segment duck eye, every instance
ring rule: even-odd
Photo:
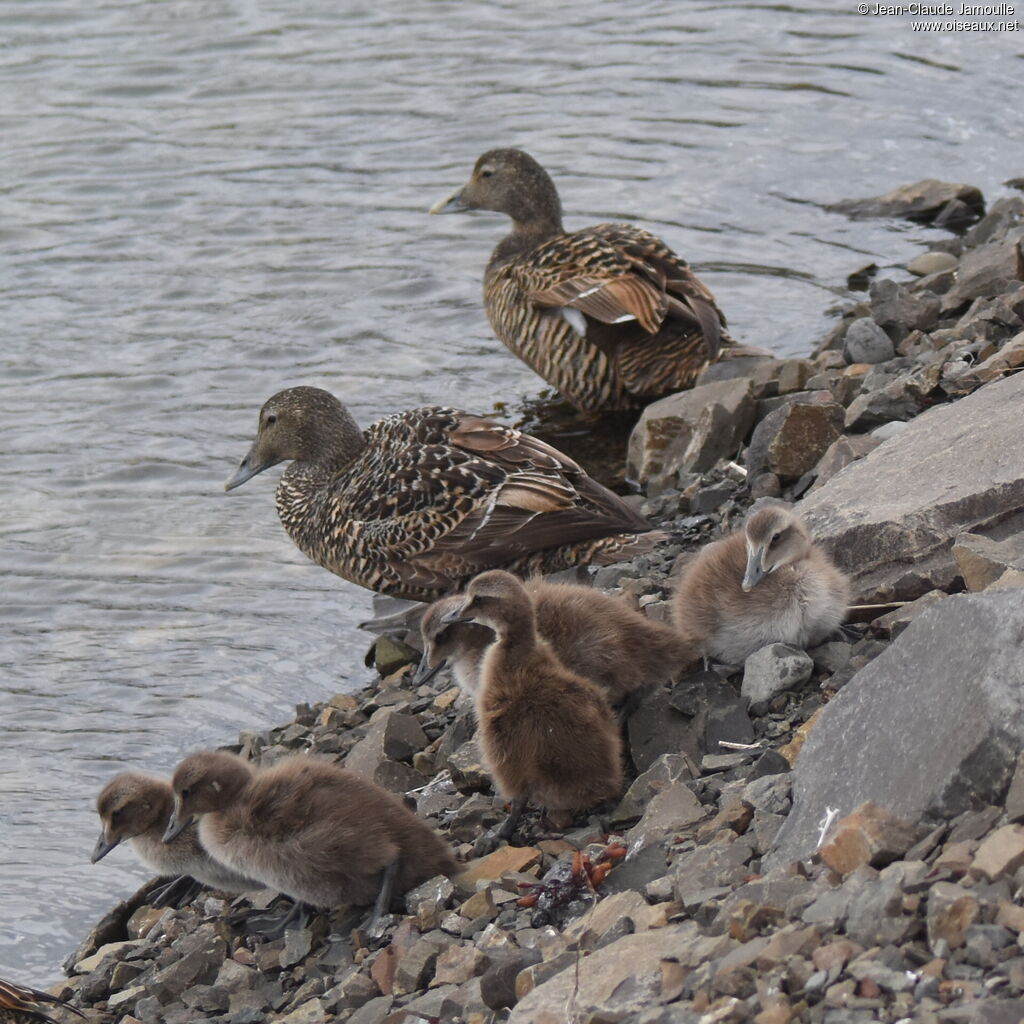
[[[192,791],[191,788],[183,788],[181,791],[181,799],[188,799]]]
[[[480,178],[487,178],[491,177],[494,173],[492,169],[487,168],[480,170]]]
[[[120,817],[122,813],[122,809],[117,809],[112,812],[111,817],[111,824],[116,823]]]
[[[782,536],[781,532],[779,533],[774,533],[770,541],[769,546],[771,548],[776,547]]]
[[[275,424],[277,421],[277,416],[274,414],[268,414],[265,419],[265,424],[268,426]]]

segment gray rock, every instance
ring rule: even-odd
[[[966,532],[957,536],[952,552],[968,590],[974,592],[984,590],[999,579],[1009,569],[1024,570],[1024,532],[1015,534],[1001,541],[981,535]]]
[[[1019,655],[1024,626],[1024,592],[1009,590],[980,595],[956,595],[924,611],[884,653],[857,674],[826,707],[808,737],[793,772],[794,807],[765,863],[769,867],[810,856],[819,841],[819,822],[827,806],[845,816],[866,800],[874,801],[914,824],[927,815],[949,818],[982,803],[996,803],[1008,786],[1024,736],[1024,664]]]
[[[685,783],[677,782],[658,793],[650,800],[641,819],[626,835],[627,842],[631,850],[647,847],[675,834],[705,817],[705,809],[693,792]]]
[[[827,209],[845,214],[855,219],[872,218],[901,218],[926,223],[934,222],[951,203],[962,203],[976,217],[981,217],[985,211],[983,194],[977,188],[961,184],[943,182],[936,179],[927,179],[898,188],[879,196],[862,199],[845,200],[829,205]]]
[[[968,251],[961,260],[955,285],[940,299],[943,316],[958,311],[971,301],[979,297],[988,298],[1017,287],[1020,281],[1017,262],[1017,245],[1024,242],[1024,226],[1011,230],[1004,238]]]
[[[682,751],[695,763],[699,763],[703,750],[703,723],[676,710],[671,703],[671,695],[666,690],[657,690],[645,696],[638,710],[629,718],[627,729],[628,741],[632,758],[638,772],[643,773],[655,763],[662,754]]]
[[[693,389],[669,396],[647,406],[630,436],[626,476],[644,485],[648,494],[656,494],[668,486],[672,486],[679,472],[702,472],[712,468],[720,458],[735,456],[753,424],[754,402],[749,378],[740,378],[699,385]]]
[[[855,461],[864,457],[881,444],[884,438],[868,435],[842,436],[831,444],[814,469],[816,479],[810,491],[819,489],[845,467]]]
[[[882,387],[857,396],[850,404],[845,413],[845,429],[855,431],[864,431],[893,420],[907,421],[914,418],[928,405],[931,398],[937,394],[942,376],[942,366],[938,363],[901,374]]]
[[[795,479],[812,470],[833,442],[841,436],[843,429],[844,409],[827,393],[820,393],[824,396],[821,400],[799,399],[769,413],[754,430],[747,455],[747,469],[751,476],[767,471],[775,474],[784,479]]]
[[[938,297],[928,292],[914,293],[889,278],[872,283],[870,291],[873,318],[893,342],[899,343],[913,330],[927,331],[935,327],[938,321],[941,301]]]
[[[462,793],[466,794],[488,790],[492,787],[490,777],[483,763],[478,744],[475,740],[469,740],[457,749],[448,760],[448,765],[454,785]]]
[[[843,344],[843,355],[849,364],[864,363],[872,364],[884,362],[893,358],[895,354],[893,342],[887,333],[870,317],[856,319],[846,332]]]
[[[658,794],[679,783],[684,783],[699,778],[700,773],[692,758],[682,753],[667,753],[658,757],[654,763],[634,780],[609,818],[609,823],[615,827],[633,823],[641,817],[650,801]]]
[[[755,709],[768,703],[777,695],[800,686],[810,678],[814,668],[813,660],[802,650],[787,644],[773,643],[756,651],[745,660],[741,693]]]
[[[798,510],[810,524],[814,537],[828,549],[839,566],[852,575],[855,603],[915,598],[930,589],[949,586],[960,573],[951,553],[951,542],[960,532],[1002,522],[1009,533],[1015,517],[1024,526],[1024,445],[1019,444],[1021,411],[1024,406],[1024,373],[988,385],[953,405],[938,407],[921,414],[899,434],[853,464],[799,504]]]
[[[410,758],[415,752],[424,748],[429,742],[415,716],[405,711],[386,706],[375,712],[365,735],[351,750],[345,760],[345,767],[394,792],[405,792],[422,783],[422,778],[408,766],[400,762]]]

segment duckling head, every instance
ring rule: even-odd
[[[177,766],[171,783],[174,801],[172,813],[163,837],[163,843],[171,842],[199,815],[220,810],[230,806],[252,779],[255,770],[242,757],[219,751],[206,751],[188,757]]]
[[[283,461],[296,460],[315,462],[325,459],[347,461],[359,454],[366,443],[362,432],[345,406],[330,393],[320,388],[301,386],[282,390],[269,398],[260,411],[256,438],[237,470],[225,484],[225,490],[232,490],[263,471]]]
[[[460,603],[442,616],[441,621],[446,624],[476,623],[490,628],[500,637],[506,637],[511,631],[535,627],[535,616],[532,601],[521,580],[512,574],[502,570],[490,570],[479,575],[470,582]]]
[[[811,539],[806,527],[797,515],[785,506],[770,505],[759,509],[748,518],[745,525],[747,556],[746,570],[741,584],[743,591],[749,592],[765,577],[783,567],[795,563],[806,556],[811,547]]]
[[[90,859],[95,864],[122,842],[133,838],[156,826],[163,826],[166,822],[172,806],[172,800],[168,786],[163,780],[137,773],[121,773],[109,781],[97,798],[97,811],[102,821],[102,829]]]
[[[549,175],[528,153],[514,148],[501,148],[487,151],[478,159],[468,182],[460,189],[431,208],[431,214],[460,212],[470,210],[487,210],[505,213],[518,223],[530,223],[540,219],[549,219],[561,225],[561,206],[557,191]]]
[[[458,659],[465,655],[481,651],[494,641],[494,632],[489,628],[473,621],[444,622],[445,617],[454,614],[461,619],[464,597],[450,596],[434,602],[426,610],[421,621],[421,633],[423,641],[423,655],[413,680],[414,684],[428,683],[451,659]]]

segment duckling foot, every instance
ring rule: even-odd
[[[617,709],[618,720],[620,728],[624,728],[632,716],[638,709],[642,703],[643,697],[643,692],[639,690],[634,690],[626,696]]]
[[[281,938],[289,928],[301,929],[306,927],[315,912],[313,907],[300,901],[295,901],[285,914],[272,914],[254,913],[238,916],[231,919],[231,924],[240,924],[247,934],[259,937],[265,941],[271,941]]]
[[[496,830],[490,830],[479,837],[474,844],[473,849],[474,856],[479,857],[494,852],[504,841],[509,843],[521,818],[527,802],[525,798],[516,798],[511,801],[509,814],[503,824]]]
[[[157,908],[171,906],[177,909],[185,905],[197,895],[204,886],[187,875],[181,875],[153,891],[150,905]]]

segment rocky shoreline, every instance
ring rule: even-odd
[[[627,724],[631,785],[620,801],[557,837],[528,815],[510,846],[475,857],[475,842],[503,813],[476,752],[469,705],[445,675],[417,688],[410,681],[418,653],[394,637],[376,641],[378,683],[361,692],[298,708],[294,722],[241,737],[234,749],[264,764],[297,751],[333,759],[416,802],[417,812],[447,837],[468,869],[456,879],[436,878],[411,891],[380,942],[353,932],[358,915],[323,917],[275,942],[256,944],[230,915],[273,898],[268,892],[230,902],[206,891],[177,909],[150,906],[151,883],[107,914],[67,962],[69,978],[52,990],[110,1024],[406,1022],[645,1024],[913,1021],[1016,1022],[1024,1018],[1024,448],[1024,286],[1024,196],[1007,196],[967,230],[913,261],[910,281],[875,279],[808,359],[739,359],[710,366],[696,388],[649,406],[631,437],[628,473],[642,487],[641,510],[672,535],[656,552],[593,573],[592,585],[626,596],[652,618],[664,619],[679,558],[735,527],[758,496],[791,499],[855,585],[848,633],[807,652],[776,644],[755,654],[732,680],[699,670],[648,696]],[[943,192],[899,189],[908,215],[955,220],[980,214],[973,192]]]

